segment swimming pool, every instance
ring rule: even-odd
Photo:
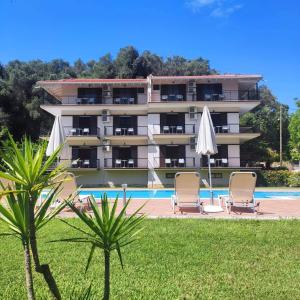
[[[153,189],[137,190],[131,189],[127,189],[127,197],[131,197],[135,199],[163,199],[170,198],[174,194],[174,190]],[[258,199],[287,199],[285,200],[292,199],[300,199],[300,192],[292,191],[256,191],[254,196]],[[114,198],[118,195],[120,198],[123,197],[123,190],[84,190],[84,189],[80,191],[80,195],[93,195],[96,199],[100,199],[105,192],[109,198]],[[228,195],[228,190],[213,190],[214,199],[221,195]],[[210,194],[209,190],[201,190],[199,194],[201,198],[205,199],[206,198],[210,198]]]

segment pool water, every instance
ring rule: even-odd
[[[163,199],[170,198],[174,194],[174,190],[150,189],[140,190],[128,189],[126,194],[127,197],[131,197],[135,199]],[[278,191],[255,191],[254,197],[260,199],[289,199],[300,198],[300,192]],[[115,198],[116,196],[123,197],[123,190],[81,190],[79,195],[93,195],[96,199],[100,199],[105,192],[109,198]],[[228,195],[228,190],[213,190],[214,199],[221,195]],[[210,198],[210,194],[209,190],[201,190],[199,194],[201,198]]]

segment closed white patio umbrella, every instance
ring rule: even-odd
[[[207,155],[208,159],[209,177],[209,182],[211,198],[211,205],[206,205],[203,209],[207,212],[219,212],[224,210],[219,206],[215,206],[213,202],[212,184],[211,173],[210,159],[210,155],[216,154],[218,151],[216,143],[215,133],[210,113],[208,107],[204,105],[202,117],[200,123],[197,142],[196,149],[196,153],[200,155]]]
[[[61,116],[57,115],[54,122],[50,136],[48,144],[46,151],[46,155],[49,156],[61,145],[65,142],[65,133],[63,127],[62,128]]]

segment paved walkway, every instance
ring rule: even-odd
[[[249,209],[237,209],[232,211],[230,215],[225,211],[220,213],[201,213],[196,209],[185,209],[181,211],[176,210],[176,214],[173,213],[170,200],[166,199],[155,199],[149,200],[133,199],[128,208],[127,213],[131,214],[144,203],[145,205],[141,212],[145,214],[150,218],[213,218],[236,219],[293,219],[291,218],[300,219],[300,199],[292,200],[260,200],[260,206],[259,213],[255,214]],[[71,212],[65,211],[61,213],[61,217],[72,217],[75,215]],[[122,201],[120,200],[118,209],[121,209],[122,205]]]

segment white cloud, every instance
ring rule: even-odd
[[[215,3],[220,1],[218,0],[187,0],[186,2],[187,6],[193,10],[193,11],[197,11],[201,8],[208,6],[210,6],[214,4],[217,4]]]
[[[232,14],[238,10],[242,8],[242,5],[233,5],[235,6],[228,7],[224,7],[220,6],[215,8],[211,13],[211,16],[218,17],[227,17]]]
[[[194,12],[198,12],[205,9],[209,11],[210,11],[210,15],[214,17],[227,17],[234,13],[243,7],[243,5],[241,4],[234,4],[235,0],[184,0],[186,1],[186,5]]]

